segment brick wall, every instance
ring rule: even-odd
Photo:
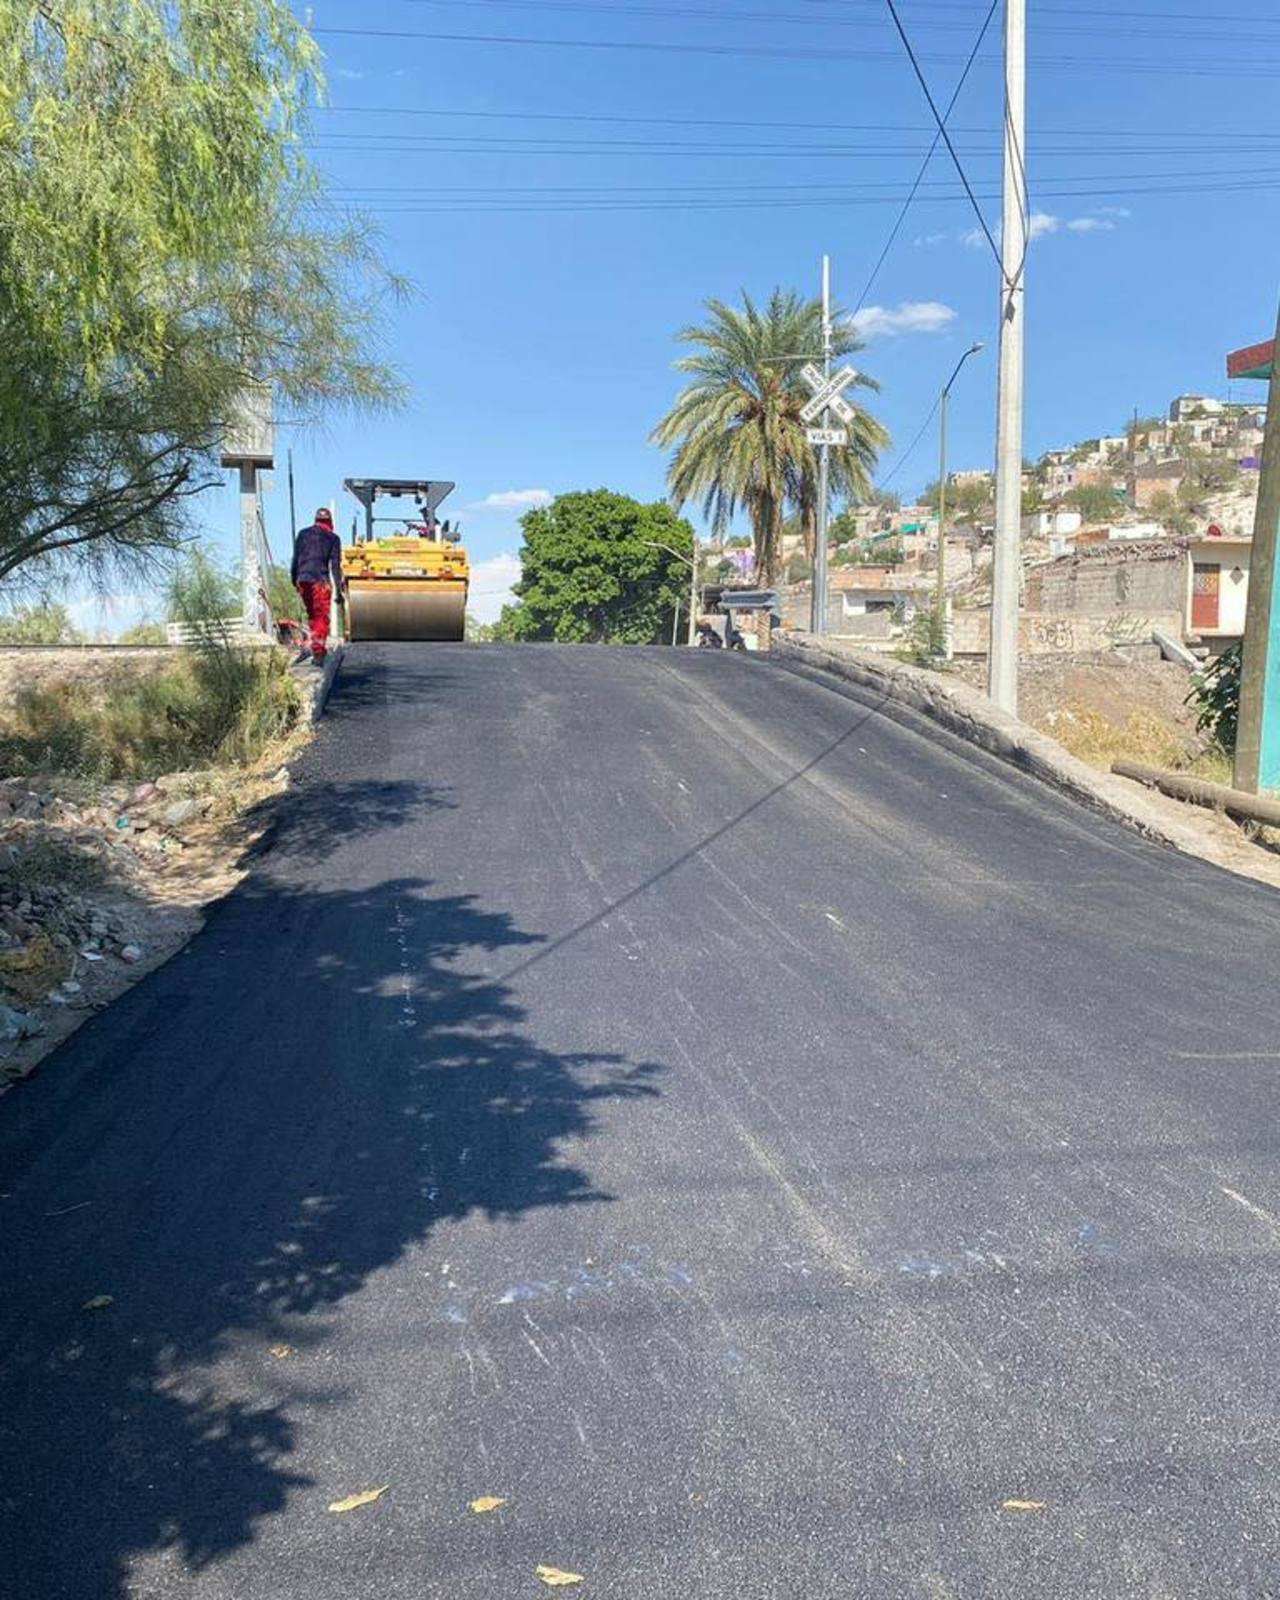
[[[1070,555],[1028,571],[1024,596],[1027,611],[1090,617],[1102,617],[1129,614],[1181,614],[1185,604],[1186,554],[1179,546],[1162,544],[1152,549],[1112,542]]]
[[[1183,619],[1181,609],[1154,613],[1118,613],[1102,616],[1026,610],[1019,613],[1019,655],[1028,656],[1091,654],[1121,646],[1148,642],[1155,628],[1178,638],[1182,637]],[[955,609],[952,621],[953,652],[958,656],[985,656],[989,651],[990,607]]]

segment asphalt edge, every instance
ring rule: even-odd
[[[314,688],[309,720],[314,725],[323,716],[329,696],[338,673],[345,651],[345,644],[341,642],[328,651],[322,673]]]
[[[974,745],[1071,799],[1136,830],[1151,841],[1203,859],[1217,860],[1195,828],[1169,816],[1140,789],[1121,778],[1091,768],[1048,736],[995,706],[984,694],[957,680],[860,650],[836,640],[817,641],[812,635],[790,631],[774,635],[771,655],[782,667],[835,679],[881,701],[924,716],[964,742]]]

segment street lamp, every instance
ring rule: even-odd
[[[687,643],[691,646],[696,643],[696,615],[698,607],[698,540],[695,533],[693,540],[693,559],[664,543],[652,541],[640,541],[646,547],[663,551],[690,567],[691,576],[690,583],[688,630]],[[673,627],[673,644],[675,643]]]
[[[966,361],[984,348],[982,341],[976,341],[960,358],[941,393],[940,402],[940,464],[938,538],[936,583],[936,606],[937,624],[945,655],[946,601],[945,572],[945,528],[947,473],[947,435],[950,392]]]

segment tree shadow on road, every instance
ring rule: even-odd
[[[338,1330],[334,1310],[375,1272],[424,1245],[440,1222],[478,1214],[515,1220],[538,1208],[603,1204],[611,1198],[561,1147],[589,1135],[606,1103],[655,1096],[658,1067],[605,1053],[568,1053],[539,1038],[511,986],[490,974],[496,953],[536,949],[542,940],[463,894],[438,894],[422,879],[400,878],[359,889],[325,887],[306,860],[292,863],[285,847],[218,908],[195,943],[74,1038],[10,1106],[0,1126],[0,1244],[6,1290],[0,1312],[0,1590],[34,1600],[125,1596],[134,1559],[163,1551],[170,1583],[228,1554],[299,1495],[311,1510],[363,1483],[312,1483],[293,1461],[302,1406],[345,1404],[344,1356],[323,1357]],[[114,1297],[104,1310],[80,1309],[97,1294]],[[439,1274],[423,1273],[423,1299],[434,1293]]]

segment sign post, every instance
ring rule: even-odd
[[[847,444],[848,429],[856,419],[854,409],[843,397],[843,393],[857,378],[856,370],[846,365],[833,373],[831,369],[832,334],[829,257],[823,256],[822,268],[823,367],[807,362],[801,369],[801,376],[813,396],[800,412],[801,419],[806,425],[806,440],[819,450],[819,473],[816,534],[813,565],[810,628],[815,635],[825,634],[828,559],[829,473],[829,449]],[[833,414],[841,426],[830,425]]]
[[[1280,547],[1280,364],[1280,324],[1275,341],[1238,351],[1228,357],[1228,377],[1270,380],[1270,388],[1250,565],[1249,590],[1241,669],[1239,714],[1233,777],[1234,787],[1254,794],[1280,791],[1280,575],[1276,571]]]

